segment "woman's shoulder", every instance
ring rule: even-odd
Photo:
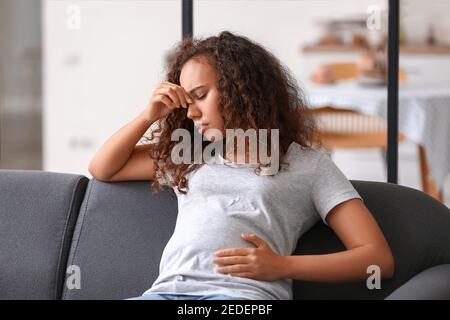
[[[303,146],[298,143],[294,141],[290,145],[286,154],[286,159],[302,165],[302,167],[315,168],[319,161],[323,155],[328,155],[326,150]]]

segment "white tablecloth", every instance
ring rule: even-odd
[[[410,84],[400,85],[399,92],[399,130],[413,142],[420,144],[424,147],[432,176],[438,189],[442,190],[443,184],[450,171],[450,87],[432,88]],[[328,105],[353,109],[367,114],[376,115],[387,120],[387,87],[366,87],[360,86],[354,82],[344,82],[334,85],[317,85],[309,83],[302,84],[311,107],[317,107]]]

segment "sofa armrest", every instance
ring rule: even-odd
[[[89,179],[81,175],[33,170],[11,170],[1,169],[0,174],[0,299],[61,299],[68,256],[74,228]]]
[[[450,300],[450,264],[443,264],[425,270],[416,275],[389,295],[386,300]]]

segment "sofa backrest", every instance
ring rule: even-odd
[[[139,295],[149,288],[158,275],[161,254],[174,229],[177,211],[176,196],[170,188],[154,195],[150,190],[150,181],[135,181],[106,183],[79,175],[38,171],[14,170],[0,170],[0,299],[123,299]],[[450,209],[422,192],[410,188],[388,183],[360,181],[351,181],[378,222],[393,251],[396,262],[396,271],[392,279],[382,281],[382,290],[368,290],[365,281],[350,283],[326,284],[294,281],[294,299],[382,299],[416,274],[430,267],[450,262]],[[300,238],[294,254],[316,254],[334,252],[345,249],[340,241],[329,227],[320,222]]]
[[[89,179],[83,176],[60,173],[29,170],[4,170],[0,171],[0,299],[57,299],[61,297],[64,281],[67,260],[71,244],[73,231]]]
[[[139,295],[149,288],[158,275],[160,256],[174,229],[177,213],[177,202],[175,194],[167,190],[163,192],[154,194],[150,192],[151,182],[131,181],[116,183],[107,183],[92,179],[88,187],[80,212],[74,234],[68,265],[73,265],[79,267],[81,278],[81,289],[76,288],[76,282],[69,278],[76,273],[67,273],[67,279],[72,285],[64,287],[62,299],[121,299]]]

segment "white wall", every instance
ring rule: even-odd
[[[43,2],[44,60],[44,170],[88,174],[87,169],[89,161],[100,146],[116,131],[136,116],[145,107],[156,84],[161,80],[163,60],[166,50],[181,37],[181,8],[178,1],[55,1],[47,0]],[[74,13],[67,14],[67,10],[72,4],[80,8],[80,29],[67,28],[67,23]]]

